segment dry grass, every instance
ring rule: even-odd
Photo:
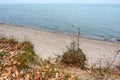
[[[68,76],[63,70],[50,63],[49,60],[43,60],[36,55],[35,56],[33,45],[28,41],[27,41],[20,43],[14,40],[15,39],[9,39],[4,38],[0,39],[0,80],[74,80],[76,79],[75,75],[74,77],[71,75]]]

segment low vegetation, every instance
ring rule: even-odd
[[[74,77],[70,74],[66,73],[61,69],[52,64],[47,60],[43,60],[40,58],[35,54],[33,49],[34,49],[32,44],[28,41],[26,41],[21,43],[16,41],[17,40],[11,39],[2,38],[1,40],[0,38],[0,80],[76,80],[76,79],[75,75]]]
[[[78,47],[76,49],[76,42],[72,41],[74,42],[72,42],[70,47],[66,47],[68,48],[66,52],[61,56],[63,57],[58,56],[62,59],[61,60],[62,65],[66,66],[67,64],[67,68],[69,65],[71,68],[70,72],[71,72],[72,68],[84,69],[83,73],[84,71],[86,72],[85,75],[89,75],[89,77],[86,77],[86,76],[83,78],[80,77],[82,76],[76,73],[76,71],[72,71],[74,73],[79,76],[80,79],[83,80],[90,80],[88,79],[93,80],[119,80],[120,78],[120,72],[119,74],[120,69],[120,65],[116,66],[116,68],[111,69],[113,68],[110,68],[114,62],[116,58],[120,51],[120,50],[116,52],[118,53],[116,54],[114,60],[110,63],[105,68],[100,66],[102,66],[102,64],[99,64],[99,67],[92,66],[91,68],[85,68],[86,61],[87,59],[86,60],[86,55],[84,53],[79,47],[79,44],[78,45],[77,43]],[[81,74],[82,70],[81,72],[78,72]],[[116,69],[118,70],[116,71],[115,69]],[[79,40],[78,42],[79,43]]]
[[[65,54],[62,55],[61,62],[61,63],[66,64],[64,65],[71,66],[78,67],[82,69],[86,68],[85,67],[86,57],[82,50],[83,49],[78,48],[80,47],[76,48],[76,42],[73,41],[70,46],[71,47],[67,47],[67,51],[63,53]]]
[[[82,69],[85,67],[86,56],[85,55],[82,51],[81,49],[76,49],[78,50],[73,49],[71,50],[69,50],[63,54],[61,62],[62,62],[67,65],[79,67]]]
[[[115,69],[110,69],[109,67],[105,68],[99,67],[98,68],[94,67],[89,68],[85,68],[86,61],[86,57],[85,55],[80,48],[77,48],[76,50],[74,43],[72,43],[70,47],[68,47],[67,51],[64,53],[60,59],[61,64],[62,62],[62,67],[60,64],[60,66],[50,63],[50,61],[48,60],[44,60],[40,58],[35,54],[33,45],[28,41],[21,42],[15,41],[17,40],[11,39],[1,38],[0,41],[0,80],[119,80],[120,78],[120,72],[119,74],[120,69],[120,65],[116,66],[117,71],[113,70]],[[78,70],[79,68],[85,70],[80,70],[80,72]],[[86,72],[84,73],[82,75],[82,72]],[[77,76],[78,78],[74,77]],[[87,77],[85,76],[86,74],[87,76]],[[100,66],[102,65],[101,63]],[[66,67],[67,65],[67,69]],[[73,72],[72,70],[73,68]],[[79,72],[79,74],[77,73]],[[75,69],[77,70],[74,70]]]
[[[116,69],[114,68],[108,68],[107,66],[105,67],[101,67],[102,64],[96,64],[100,66],[98,67],[95,66],[95,65],[85,71],[89,72],[87,73],[90,74],[91,78],[94,80],[119,80],[120,78],[120,76],[118,72],[114,70]]]

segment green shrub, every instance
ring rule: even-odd
[[[17,65],[19,72],[22,68],[23,69],[28,67],[28,59],[29,61],[28,56],[26,53],[19,53],[17,59]]]
[[[29,67],[29,63],[35,64],[36,60],[35,59],[36,54],[35,56],[33,45],[28,41],[24,41],[22,44],[22,51],[26,51],[22,53],[18,53],[18,55],[17,59],[18,65],[17,65],[19,70],[21,70],[21,69]]]
[[[33,45],[28,41],[24,41],[22,44],[22,50],[27,52],[31,52],[33,55],[34,53]]]
[[[76,49],[78,50],[72,49],[70,50],[69,50],[63,54],[61,61],[65,64],[67,65],[71,65],[81,67],[79,68],[83,69],[85,65],[86,57],[84,53],[83,53],[81,49]]]

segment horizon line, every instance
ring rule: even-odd
[[[1,4],[120,4],[120,3],[0,3]]]

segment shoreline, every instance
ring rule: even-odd
[[[57,55],[61,55],[67,50],[67,46],[70,46],[71,42],[78,40],[76,39],[78,38],[68,35],[54,32],[50,32],[36,29],[22,26],[18,26],[5,24],[0,24],[0,37],[13,38],[19,41],[26,41],[26,40],[31,42],[34,46],[35,53],[40,57],[44,59],[49,57],[53,58]],[[78,46],[82,49],[86,56],[88,61],[87,60],[87,65],[89,66],[93,66],[91,65],[99,63],[100,60],[102,60],[102,63],[107,66],[107,62],[111,62],[114,58],[118,49],[120,49],[120,45],[116,42],[111,42],[99,40],[97,40],[82,38],[80,36],[80,46]],[[120,59],[120,54],[115,61],[114,65],[117,65],[119,63]],[[105,61],[106,63],[104,63]]]
[[[0,25],[6,25],[16,27],[28,29],[33,29],[33,30],[45,32],[58,34],[61,35],[71,36],[76,37],[77,35],[78,34],[74,34],[64,33],[59,31],[49,30],[44,29],[34,28],[30,26],[18,25],[10,24],[4,23],[0,23]],[[80,34],[80,38],[92,40],[99,41],[107,42],[114,43],[118,43],[118,41],[117,40],[113,41],[112,40],[108,40],[105,38],[106,39],[101,39],[93,38],[82,36]]]

